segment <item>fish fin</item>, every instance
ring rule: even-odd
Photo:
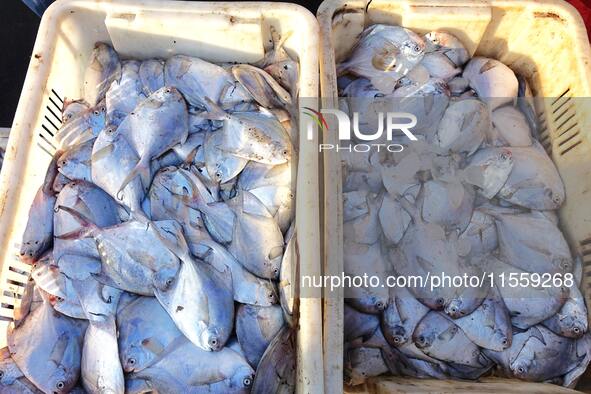
[[[70,214],[82,227],[80,229],[55,237],[61,239],[68,239],[87,238],[92,236],[92,232],[98,228],[91,220],[80,213],[74,209],[69,207],[60,205],[57,210],[62,210]]]
[[[91,157],[91,161],[97,161],[111,155],[114,150],[114,144],[112,143],[102,148],[97,151],[92,153]]]
[[[123,181],[119,189],[116,194],[118,200],[121,201],[123,197],[122,198],[122,193],[126,186],[132,181],[139,175],[141,178],[142,185],[149,187],[151,182],[150,165],[150,161],[148,156],[141,159]]]
[[[531,330],[531,336],[536,338],[541,341],[544,345],[547,345],[543,335],[542,336],[542,332],[537,327],[533,326],[530,330]]]
[[[490,70],[496,66],[497,64],[495,63],[497,62],[492,59],[490,59],[480,68],[479,73],[482,74]]]
[[[69,337],[67,333],[62,333],[54,344],[50,354],[48,358],[48,361],[54,362],[57,367],[61,364],[68,347]]]
[[[455,336],[458,331],[459,328],[453,323],[451,323],[449,328],[448,328],[440,334],[439,333],[438,338],[444,341],[449,341]]]
[[[87,142],[97,137],[95,135],[93,132],[92,128],[87,128],[87,129],[78,135],[72,140],[67,143],[67,146],[73,146],[82,144]]]
[[[209,120],[223,120],[228,118],[228,114],[216,103],[212,99],[208,97],[204,97],[204,101],[206,104],[207,112],[203,114],[203,117]]]

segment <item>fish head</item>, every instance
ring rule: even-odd
[[[156,356],[153,352],[149,351],[146,347],[141,344],[133,344],[127,348],[120,349],[120,357],[121,363],[123,370],[127,373],[138,372],[142,370],[153,361]]]
[[[170,267],[166,267],[161,269],[154,273],[153,280],[154,286],[158,289],[162,291],[166,291],[170,289],[174,284],[177,277],[180,266],[177,258],[175,266]]]
[[[206,349],[210,351],[218,351],[222,348],[224,344],[222,340],[222,336],[220,332],[215,328],[211,327],[203,331],[202,336],[202,344],[204,344]]]
[[[254,370],[247,365],[242,365],[235,371],[232,377],[229,385],[233,388],[245,390],[249,390],[252,385],[254,381]]]
[[[279,276],[281,264],[283,259],[283,252],[284,250],[283,245],[279,245],[270,248],[266,261],[266,269],[267,273],[266,277],[276,280]]]
[[[64,124],[79,116],[84,113],[88,110],[88,105],[82,101],[77,100],[71,101],[66,100],[63,107],[62,116],[62,121]]]
[[[466,307],[465,309],[464,302],[459,298],[454,298],[448,302],[444,309],[445,313],[452,318],[456,319],[465,316],[468,312]]]
[[[276,165],[283,164],[291,160],[293,151],[291,144],[288,140],[283,141],[277,141],[273,143],[273,148],[268,159],[269,164]]]
[[[516,377],[523,379],[527,379],[529,370],[532,362],[533,360],[522,357],[518,357],[513,363],[511,366],[511,370]]]
[[[106,106],[104,102],[100,102],[99,104],[92,108],[88,109],[88,127],[92,129],[93,135],[97,135],[105,128],[106,124]]]
[[[272,281],[264,282],[262,286],[257,286],[255,298],[258,305],[273,305],[278,303],[277,291]]]
[[[413,335],[413,340],[416,346],[420,349],[426,349],[430,347],[433,343],[435,339],[437,334],[435,332],[434,327],[431,329],[417,330]]]
[[[559,320],[560,328],[561,326],[560,334],[566,337],[573,338],[579,338],[584,335],[588,328],[587,320],[587,316],[575,313],[574,313],[561,317]]]
[[[397,326],[391,327],[388,331],[387,329],[388,333],[384,332],[384,333],[391,344],[395,346],[400,346],[404,344],[409,340],[409,336],[404,327],[400,325],[395,325]]]
[[[8,386],[12,385],[15,381],[15,380],[24,375],[22,373],[14,361],[9,357],[0,361],[0,387],[4,386]],[[2,391],[0,388],[0,392]]]
[[[67,368],[61,365],[53,371],[53,373],[46,378],[39,387],[41,390],[47,393],[58,394],[68,394],[76,384],[78,380],[79,371],[74,368]]]
[[[556,209],[560,207],[564,203],[565,199],[565,194],[563,188],[558,188],[554,189],[547,186],[544,190],[544,198],[546,201],[545,206],[549,207],[549,209]]]
[[[164,86],[155,92],[147,99],[154,103],[177,102],[184,102],[184,98],[176,87],[170,86]]]
[[[502,330],[498,329],[494,331],[493,338],[493,343],[494,343],[498,345],[498,349],[504,350],[510,347],[512,343],[512,339],[511,335],[506,335],[506,333]]]
[[[48,249],[50,240],[45,239],[41,234],[37,234],[34,232],[27,232],[28,238],[23,240],[20,250],[20,257],[21,261],[27,264],[32,265],[43,256],[44,251]]]
[[[424,54],[426,47],[425,41],[418,35],[414,32],[408,31],[408,39],[403,42],[400,47],[400,50],[405,57],[411,62],[416,64],[421,60]]]

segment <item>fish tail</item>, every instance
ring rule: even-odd
[[[122,193],[126,186],[138,176],[141,176],[141,181],[144,186],[149,187],[151,182],[150,165],[150,161],[148,156],[145,156],[138,162],[134,168],[123,181],[116,195],[118,200],[122,200]]]
[[[228,116],[224,110],[216,103],[211,99],[209,97],[205,97],[204,100],[207,108],[207,112],[202,116],[205,118],[211,120],[225,120]]]
[[[59,205],[57,211],[62,210],[70,214],[75,220],[79,222],[82,227],[79,229],[61,235],[56,237],[56,238],[68,240],[74,239],[85,238],[91,237],[94,230],[98,228],[91,220],[76,210],[70,207]]]

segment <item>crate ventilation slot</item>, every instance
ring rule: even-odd
[[[52,157],[53,157],[57,149],[56,145],[51,141],[55,141],[55,135],[60,128],[62,123],[61,114],[64,102],[60,95],[53,89],[51,89],[51,93],[48,98],[45,108],[45,113],[42,128],[39,133],[40,140],[37,144],[42,150]]]
[[[559,155],[563,156],[582,143],[580,132],[580,125],[576,110],[577,103],[570,93],[570,88],[563,92],[558,98],[554,99],[551,105],[551,115],[555,129],[554,134],[555,146],[558,150]]]
[[[588,238],[581,241],[580,242],[581,251],[583,268],[583,275],[587,278],[591,278],[591,238]],[[591,290],[591,280],[587,279],[582,282],[587,286],[587,288]],[[584,293],[589,294],[589,290]]]
[[[8,262],[8,269],[4,281],[0,287],[3,289],[2,294],[0,294],[0,320],[9,321],[14,321],[14,309],[19,307],[24,292],[31,273],[32,267],[29,265],[22,263],[19,257],[20,251],[20,244],[14,244],[12,260]]]
[[[551,155],[552,151],[552,145],[550,136],[548,130],[548,125],[545,116],[544,112],[540,112],[538,115],[539,141],[548,154]]]

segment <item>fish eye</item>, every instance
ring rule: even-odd
[[[575,334],[579,334],[580,333],[580,329],[578,327],[574,327],[573,330],[573,331]]]
[[[441,298],[437,298],[436,300],[436,304],[439,305],[443,305],[444,303],[444,299],[440,297]]]
[[[97,116],[101,113],[97,110],[95,110],[93,111],[94,115],[98,115]]]
[[[382,301],[378,301],[376,304],[376,308],[379,310],[383,310],[384,308],[384,303]]]
[[[450,312],[455,314],[457,312],[457,308],[455,307],[451,307],[450,310]]]
[[[269,292],[268,294],[268,298],[270,299],[274,299],[274,294],[273,292]]]
[[[130,365],[134,365],[136,364],[136,360],[133,358],[129,358],[128,360],[128,364]]]
[[[59,381],[57,382],[55,387],[59,390],[60,390],[64,389],[65,385],[66,384],[62,381]]]
[[[420,335],[417,339],[417,341],[420,343],[424,343],[425,341],[425,337],[421,335],[421,337]]]
[[[172,278],[168,278],[165,283],[166,287],[170,287],[173,283],[173,279]]]
[[[282,155],[285,156],[287,156],[289,153],[290,152],[286,149],[282,151]]]
[[[101,112],[104,113],[106,112],[106,107],[104,106],[101,107]]]
[[[222,177],[222,173],[218,171],[218,172],[215,173],[215,177],[218,179],[221,179]]]
[[[250,387],[252,383],[252,379],[248,377],[243,379],[243,384],[245,387]]]
[[[274,274],[278,274],[279,273],[279,269],[278,268],[274,268],[273,271]]]
[[[170,88],[166,88],[168,89],[165,89],[166,94],[167,93],[171,93],[171,89]]]
[[[505,338],[501,341],[502,345],[506,345],[508,344],[508,340]]]
[[[397,336],[396,336],[393,338],[395,343],[399,343],[401,342],[401,338]]]
[[[518,370],[519,373],[524,373],[525,371],[526,370],[522,367],[519,367]]]

